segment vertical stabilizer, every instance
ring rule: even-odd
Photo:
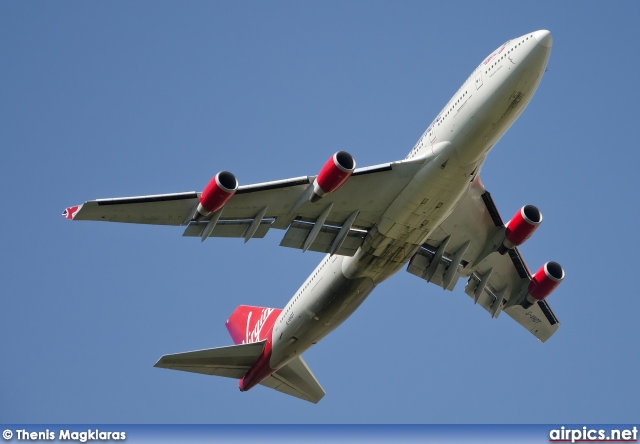
[[[272,328],[278,316],[283,310],[279,309],[258,307],[241,305],[233,312],[225,324],[235,344],[240,344],[258,342],[266,339]]]

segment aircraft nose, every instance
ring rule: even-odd
[[[547,30],[541,30],[534,32],[534,36],[540,45],[547,48],[551,48],[552,47],[553,39],[551,32]]]

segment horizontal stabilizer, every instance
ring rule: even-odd
[[[313,403],[319,402],[324,396],[325,392],[315,377],[302,358],[299,356],[293,360],[263,381],[260,384],[284,393]]]
[[[266,341],[223,347],[188,352],[162,356],[158,362],[154,365],[155,367],[171,369],[216,376],[220,376],[241,379],[245,375],[261,354],[264,348]]]
[[[266,341],[262,341],[217,348],[201,350],[162,356],[154,366],[157,367],[215,376],[220,376],[238,379],[242,379],[253,365],[263,351]],[[289,395],[311,402],[316,403],[325,396],[325,392],[300,356],[293,360],[263,381],[260,384]]]

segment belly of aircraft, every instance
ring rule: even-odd
[[[291,307],[291,314],[284,317],[282,324],[275,327],[273,333],[272,365],[277,366],[284,364],[310,347],[332,331],[351,315],[362,303],[375,287],[372,279],[367,277],[352,279],[345,277],[342,272],[342,262],[345,258],[341,256],[333,256],[330,260],[329,268],[324,272],[321,281],[307,292],[300,295],[300,299],[295,301]]]

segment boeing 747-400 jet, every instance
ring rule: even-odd
[[[528,105],[545,71],[552,45],[552,34],[542,29],[504,43],[482,61],[429,126],[404,160],[359,169],[350,153],[340,151],[331,156],[316,176],[305,176],[239,187],[235,175],[224,170],[215,175],[202,192],[194,192],[96,200],[66,209],[63,215],[70,219],[184,226],[183,236],[198,237],[203,241],[210,237],[263,238],[270,229],[285,230],[280,246],[327,253],[324,258],[283,309],[239,306],[225,323],[236,345],[162,356],[154,366],[238,379],[241,392],[260,384],[316,404],[326,394],[300,355],[347,319],[379,284],[403,268],[420,278],[451,291],[461,277],[467,283],[463,291],[496,319],[503,311],[544,343],[558,328],[559,322],[545,299],[564,278],[564,270],[557,262],[547,262],[532,275],[517,249],[542,222],[542,214],[534,205],[525,205],[505,224],[478,174],[488,152]]]

